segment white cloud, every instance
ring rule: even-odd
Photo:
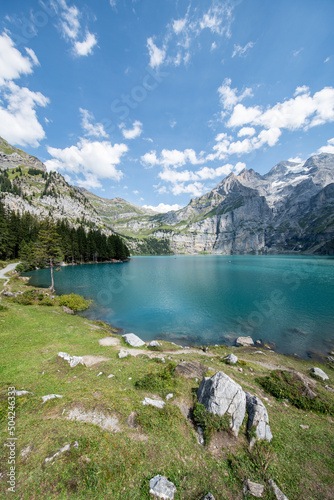
[[[82,18],[82,14],[75,5],[69,7],[65,0],[57,0],[60,7],[59,16],[59,26],[63,37],[72,44],[72,53],[77,57],[91,55],[97,43],[96,35],[89,32],[88,29],[83,30],[81,24],[80,19]]]
[[[326,63],[330,61],[331,57],[327,57],[324,61],[324,63]]]
[[[92,54],[94,46],[97,44],[97,40],[95,35],[89,32],[86,32],[86,36],[84,40],[82,42],[76,41],[73,47],[73,48],[75,55],[80,56],[86,56]]]
[[[200,196],[206,191],[206,189],[203,184],[199,182],[194,182],[196,183],[192,183],[185,186],[184,183],[176,184],[174,184],[171,188],[171,192],[176,196],[180,194],[185,193],[195,197]]]
[[[174,120],[170,122],[170,127],[173,128],[176,126],[177,122]]]
[[[213,42],[211,45],[211,46],[210,50],[213,51],[217,48],[217,46],[216,42]]]
[[[83,175],[86,183],[90,184],[91,187],[98,187],[99,179],[111,179],[118,182],[123,176],[123,172],[115,167],[119,164],[123,155],[128,151],[128,147],[124,144],[112,144],[106,141],[101,142],[82,139],[78,144],[64,149],[50,147],[46,148],[52,159],[45,162],[47,169],[60,171],[69,174]]]
[[[300,49],[293,51],[293,56],[296,57],[305,49],[301,48]]]
[[[34,65],[39,66],[40,66],[39,60],[38,59],[34,51],[30,48],[25,47],[26,52],[27,52],[31,59]]]
[[[288,159],[289,162],[300,163],[304,163],[304,160],[301,158],[297,156],[298,157],[292,157]]]
[[[124,138],[129,140],[134,139],[138,137],[142,134],[143,130],[142,129],[142,123],[138,120],[133,123],[133,125],[131,129],[125,129],[124,123],[123,125],[122,123],[120,127],[121,128]]]
[[[327,153],[334,154],[334,138],[327,140],[327,145],[322,147],[317,151],[320,153]]]
[[[110,0],[110,3],[111,7],[115,8],[117,3],[117,0]]]
[[[166,213],[170,211],[176,211],[182,208],[182,206],[177,204],[170,205],[168,204],[160,203],[160,204],[156,206],[148,205],[143,205],[143,208],[150,209],[154,211],[162,213]]]
[[[45,133],[41,124],[39,123],[36,111],[36,106],[44,107],[49,103],[49,99],[39,92],[33,92],[25,87],[20,88],[13,82],[9,82],[2,91],[3,99],[7,101],[7,106],[0,105],[0,136],[4,137],[9,142],[16,145],[25,146],[29,145],[33,147],[39,146],[39,142],[45,137]]]
[[[218,89],[218,92],[220,96],[220,100],[222,105],[224,109],[231,110],[237,103],[242,101],[245,97],[252,96],[252,88],[246,88],[238,97],[237,93],[237,89],[231,89],[231,79],[226,78],[222,84]]]
[[[201,164],[206,160],[202,157],[204,153],[202,151],[198,157],[196,153],[193,149],[187,149],[183,151],[175,150],[177,149],[171,150],[163,149],[160,154],[160,158],[157,157],[156,151],[152,151],[142,156],[141,160],[143,164],[148,166],[149,168],[155,165],[172,166],[176,168],[184,165],[189,162],[193,165]]]
[[[233,52],[232,57],[233,59],[236,55],[237,56],[241,57],[246,55],[246,54],[249,50],[250,49],[254,47],[254,42],[249,42],[243,47],[237,44],[234,45],[234,49]]]
[[[154,166],[159,164],[159,161],[156,155],[156,151],[151,151],[142,156],[141,159],[142,162],[146,168],[151,168]]]
[[[238,137],[249,136],[254,136],[256,132],[254,128],[252,127],[242,127],[238,132]]]
[[[305,93],[309,91],[309,87],[305,85],[301,86],[298,86],[295,91],[294,94],[294,96],[298,96],[297,95]]]
[[[150,59],[150,65],[153,69],[160,66],[164,61],[166,56],[166,50],[164,49],[159,49],[154,43],[152,37],[151,37],[147,39],[147,47],[149,51]]]
[[[276,104],[264,110],[259,106],[246,108],[243,104],[236,104],[227,123],[228,127],[238,127],[248,124],[256,126],[261,126],[267,129],[275,128],[293,130],[310,127],[334,121],[334,87],[325,87],[320,91],[311,96],[308,87],[304,86],[296,89],[295,97]]]
[[[183,31],[187,23],[187,19],[185,18],[181,19],[175,20],[173,22],[173,29],[176,35],[180,34]]]
[[[0,85],[3,85],[7,81],[16,79],[23,75],[31,74],[33,71],[33,66],[39,63],[31,55],[35,53],[30,49],[25,49],[30,56],[31,57],[24,57],[18,49],[16,49],[13,40],[4,32],[0,37]]]
[[[33,147],[39,146],[39,142],[46,136],[43,128],[38,119],[36,109],[38,107],[44,107],[49,103],[49,99],[39,92],[33,92],[25,87],[20,87],[12,81],[19,78],[23,75],[32,74],[34,65],[40,65],[37,57],[33,50],[29,48],[25,48],[28,57],[22,55],[20,51],[15,47],[14,43],[7,33],[3,33],[0,37],[0,135],[13,144],[23,146],[29,145]]]
[[[94,123],[93,125],[92,121],[94,121],[94,115],[87,110],[83,109],[84,108],[79,108],[80,113],[82,118],[81,125],[84,131],[86,136],[99,137],[107,138],[109,136],[108,135],[105,130],[103,125],[100,123]]]
[[[202,6],[196,7],[189,3],[185,16],[173,20],[167,25],[166,30],[160,37],[162,49],[153,42],[154,36],[147,39],[147,45],[149,50],[150,60],[150,65],[152,68],[159,67],[162,63],[177,66],[182,63],[187,64],[191,56],[191,47],[196,39],[201,35],[204,30],[209,31],[211,35],[230,37],[230,28],[232,20],[232,12],[234,7],[231,2],[223,2],[215,0],[211,0],[211,5],[207,6],[205,2],[202,2]],[[216,49],[216,44],[214,40],[211,45],[211,50]]]
[[[133,190],[133,194],[138,195],[139,195],[139,191],[137,190]]]

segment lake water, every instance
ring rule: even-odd
[[[324,353],[334,349],[334,259],[328,258],[285,256],[162,256],[158,257],[134,257],[129,263],[68,266],[55,273],[55,286],[58,294],[77,293],[94,300],[94,304],[84,315],[90,318],[102,319],[129,332],[133,332],[144,340],[159,339],[169,340],[184,345],[224,344],[232,345],[238,335],[250,335],[254,340],[261,339],[275,343],[279,352],[299,355],[305,358],[311,350]],[[50,271],[46,269],[30,273],[32,286],[50,286]]]

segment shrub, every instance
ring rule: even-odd
[[[73,294],[67,295],[62,295],[60,298],[59,303],[61,306],[65,306],[77,312],[77,311],[81,311],[86,310],[89,306],[90,302],[84,299],[84,297],[71,293]]]
[[[8,307],[4,306],[5,305],[0,304],[0,312],[3,312],[8,310]]]
[[[21,273],[27,272],[35,269],[36,268],[32,265],[27,263],[28,262],[24,262],[19,264],[18,264],[15,269],[16,272]]]
[[[176,388],[178,382],[175,373],[175,368],[176,364],[170,362],[159,372],[152,372],[146,374],[134,384],[137,389],[146,390],[152,392],[158,391],[163,397]]]
[[[196,402],[194,406],[193,413],[193,418],[196,424],[202,427],[205,441],[207,445],[210,441],[214,432],[218,432],[223,430],[228,432],[230,429],[230,418],[228,413],[221,417],[206,410],[205,405]]]
[[[334,416],[334,404],[325,400],[318,396],[313,399],[309,398],[303,394],[305,387],[302,381],[294,377],[292,373],[284,371],[277,371],[277,370],[270,373],[269,375],[255,380],[268,392],[278,399],[287,399],[295,406],[300,409],[307,411],[312,410],[321,414],[329,414]]]

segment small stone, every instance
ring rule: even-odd
[[[263,496],[264,489],[264,485],[250,481],[249,479],[246,479],[243,484],[243,493],[245,496],[249,493],[251,495],[255,497],[262,498]]]
[[[110,376],[109,374],[107,378],[112,378],[116,376],[114,374],[110,374]]]
[[[127,350],[121,349],[118,355],[119,358],[121,359],[126,357],[129,356],[129,352]]]
[[[302,425],[301,423],[300,428],[301,428],[305,430],[305,429],[309,429],[311,427],[308,425]]]
[[[277,500],[288,500],[288,499],[284,494],[278,487],[272,479],[269,480],[269,485],[273,491]]]
[[[126,343],[133,347],[141,347],[145,345],[145,342],[140,339],[139,337],[132,333],[128,333],[130,334],[126,334],[122,335],[122,336]]]
[[[68,444],[63,447],[51,457],[45,459],[45,463],[51,462],[52,461],[59,455],[65,452],[70,450],[71,446],[71,444]],[[76,442],[72,445],[74,448],[78,448],[78,446],[79,446],[77,441],[74,441]]]
[[[245,337],[238,337],[236,341],[236,345],[239,346],[254,346],[254,344],[253,339],[249,336]]]
[[[128,417],[126,421],[127,427],[133,429],[138,427],[138,425],[136,423],[136,417],[138,416],[137,412],[133,411],[132,411]]]
[[[174,394],[170,393],[166,396],[166,401],[167,401],[173,397],[173,395]]]
[[[165,405],[166,404],[164,401],[160,400],[154,400],[150,398],[147,397],[146,396],[142,402],[143,405],[149,405],[162,409]]]
[[[319,377],[323,380],[328,380],[329,378],[327,374],[321,369],[317,367],[313,367],[310,372]]]
[[[155,498],[159,498],[165,500],[173,500],[175,494],[177,490],[174,484],[168,480],[165,476],[157,475],[151,479],[149,483],[150,487],[149,493],[155,497]]]
[[[332,356],[328,356],[327,359],[330,363],[334,363],[334,357]]]
[[[327,385],[325,385],[325,389],[331,392],[334,392],[334,390],[331,386]]]
[[[25,390],[15,390],[15,396],[20,396],[18,397],[30,394],[34,394],[33,393]]]
[[[98,377],[102,375],[103,373],[104,372],[99,372],[97,376]]]
[[[239,372],[243,373],[243,368],[239,367],[238,370]]]
[[[227,362],[225,363],[232,364],[236,364],[238,361],[238,357],[232,353],[230,354],[226,357],[223,359]]]
[[[49,394],[51,395],[47,395],[42,397],[43,401],[43,403],[44,403],[49,400],[57,398],[63,398],[63,396],[61,395],[53,394]]]
[[[58,357],[60,357],[69,363],[71,368],[72,368],[78,365],[79,364],[84,364],[84,360],[83,357],[79,356],[72,356],[69,354],[65,352],[59,352],[58,355]]]
[[[214,496],[209,492],[207,495],[204,495],[206,496],[201,499],[203,500],[215,500]]]
[[[148,346],[153,347],[159,347],[160,345],[160,343],[158,341],[155,340],[151,341],[148,345]]]

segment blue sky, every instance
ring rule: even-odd
[[[334,152],[334,0],[227,0],[60,0],[4,0],[0,5],[0,136],[43,160],[49,169],[58,170],[71,183],[82,186],[105,198],[121,197],[137,205],[157,207],[162,210],[184,206],[193,198],[210,190],[231,172],[237,173],[246,166],[264,174],[281,160],[294,159],[299,162],[318,152]]]

